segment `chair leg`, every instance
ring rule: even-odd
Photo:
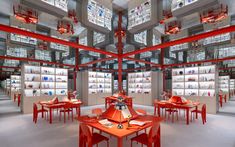
[[[107,147],[109,147],[109,141],[107,139]]]
[[[73,121],[73,108],[71,113],[72,117],[72,123]]]
[[[132,147],[133,141],[131,139],[131,147]]]
[[[64,123],[66,123],[66,112],[64,110]]]

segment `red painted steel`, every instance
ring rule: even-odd
[[[12,27],[6,25],[0,24],[0,30],[6,32],[18,34],[34,38],[39,39],[44,41],[53,42],[65,45],[78,49],[78,48],[99,53],[112,56],[114,57],[118,57],[118,55],[113,53],[109,52],[103,50],[90,47],[82,45],[76,43],[63,40],[55,38],[48,36],[27,31]]]
[[[82,64],[79,65],[79,67],[85,67],[92,64],[96,64],[97,63],[106,61],[115,59],[115,57],[110,57],[108,58],[104,58],[96,60]]]
[[[227,57],[225,58],[217,59],[213,59],[200,61],[192,62],[184,63],[172,64],[164,65],[164,68],[168,67],[181,66],[185,65],[200,64],[209,62],[213,62],[217,63],[218,62],[222,62],[228,60],[235,60],[235,57]]]
[[[118,30],[116,32],[118,39],[117,47],[118,51],[118,87],[119,91],[122,91],[122,85],[123,87],[122,82],[122,63],[123,57],[122,59],[123,49],[123,45],[122,40],[124,31],[122,29],[122,12],[119,12],[118,21]]]
[[[223,28],[208,32],[192,36],[177,40],[168,42],[153,46],[138,50],[137,50],[123,54],[122,57],[127,57],[133,55],[138,54],[149,51],[159,50],[161,50],[159,49],[164,50],[164,48],[175,45],[184,43],[189,42],[190,42],[202,39],[213,36],[226,33],[233,32],[235,31],[235,25],[231,26]]]
[[[64,64],[60,63],[47,61],[34,59],[26,58],[15,57],[7,56],[0,56],[0,59],[17,60],[24,61],[36,62],[40,63],[44,63],[53,65],[66,66],[71,67],[69,68],[73,68],[76,66],[68,64]]]
[[[8,66],[0,66],[0,68],[4,68],[13,69],[20,69],[20,67],[16,67]]]
[[[125,59],[126,59],[134,61],[143,63],[152,65],[157,67],[161,67],[162,65],[151,62],[145,61],[146,60],[137,59],[129,57],[125,57]]]

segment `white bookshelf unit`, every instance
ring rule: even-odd
[[[22,111],[25,113],[31,113],[32,104],[41,100],[48,100],[56,96],[61,97],[67,96],[68,88],[68,69],[49,67],[44,67],[29,65],[25,65],[23,66],[22,67],[22,86],[21,84],[22,90]]]
[[[172,95],[184,96],[185,97],[189,99],[195,100],[195,99],[207,104],[209,108],[208,112],[211,113],[216,113],[217,109],[217,107],[216,102],[217,104],[216,97],[218,92],[217,87],[217,81],[218,73],[215,65],[210,65],[208,66],[201,66],[189,67],[172,69]]]
[[[11,99],[15,98],[14,97],[14,94],[17,93],[21,93],[21,76],[19,75],[11,75]]]
[[[159,98],[163,88],[161,80],[162,74],[161,72],[153,72],[147,71],[149,72],[143,72],[129,73],[128,76],[128,95],[132,97],[133,97],[133,101],[135,104],[152,105],[155,98]]]
[[[12,79],[8,78],[6,80],[6,89],[7,95],[10,95],[11,85],[11,80]]]
[[[79,72],[77,77],[77,81],[78,89],[79,93],[81,93],[81,97],[85,99],[81,100],[83,101],[85,105],[91,105],[104,104],[105,100],[104,97],[111,96],[112,94],[112,81],[113,81],[111,73],[98,72],[90,71],[85,71],[83,72]]]
[[[225,93],[228,93],[230,88],[229,89],[230,84],[229,86],[230,77],[228,76],[219,76],[219,90],[221,90]]]
[[[235,79],[230,79],[230,92],[233,92],[235,88]]]

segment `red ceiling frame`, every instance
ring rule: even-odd
[[[137,50],[123,54],[122,56],[123,58],[126,57],[133,55],[138,54],[149,51],[160,50],[162,50],[167,47],[172,46],[179,44],[186,43],[186,42],[190,42],[202,39],[209,37],[214,36],[221,34],[232,32],[234,32],[235,30],[235,25],[227,27],[212,31],[196,35],[188,37],[173,41],[168,42],[153,46],[144,48],[144,49]]]
[[[235,57],[227,57],[225,58],[215,59],[205,60],[193,62],[184,63],[172,64],[164,65],[164,68],[178,66],[189,65],[196,64],[200,64],[210,62],[214,62],[215,63],[224,61],[229,60],[235,60]]]
[[[69,46],[74,48],[79,49],[79,48],[84,50],[91,51],[103,54],[108,55],[115,57],[118,57],[118,55],[114,53],[90,47],[82,45],[76,43],[63,40],[55,38],[48,36],[27,31],[12,27],[6,25],[0,24],[0,31],[2,31],[12,33],[18,34],[34,38],[50,42],[58,43],[60,44]]]
[[[75,68],[75,65],[66,64],[54,62],[47,61],[34,59],[28,58],[13,57],[11,56],[0,56],[0,60],[1,59],[16,60],[23,61],[35,62],[49,64],[53,65],[66,66],[71,68]]]
[[[152,65],[157,67],[161,67],[162,65],[151,62],[145,61],[146,60],[137,59],[129,57],[123,57],[126,59],[134,61],[143,63]]]
[[[7,66],[0,66],[0,68],[4,68],[13,69],[20,69],[20,67]]]
[[[104,58],[96,60],[82,64],[79,65],[79,67],[85,67],[91,64],[95,64],[99,62],[102,62],[110,60],[117,59],[114,57],[110,57],[108,58]]]

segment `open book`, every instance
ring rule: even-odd
[[[130,123],[131,125],[135,125],[142,126],[146,124],[146,122],[142,121],[131,120]]]
[[[113,123],[109,121],[107,120],[109,119],[102,119],[104,120],[100,120],[99,123],[106,127],[110,128],[113,127]]]

